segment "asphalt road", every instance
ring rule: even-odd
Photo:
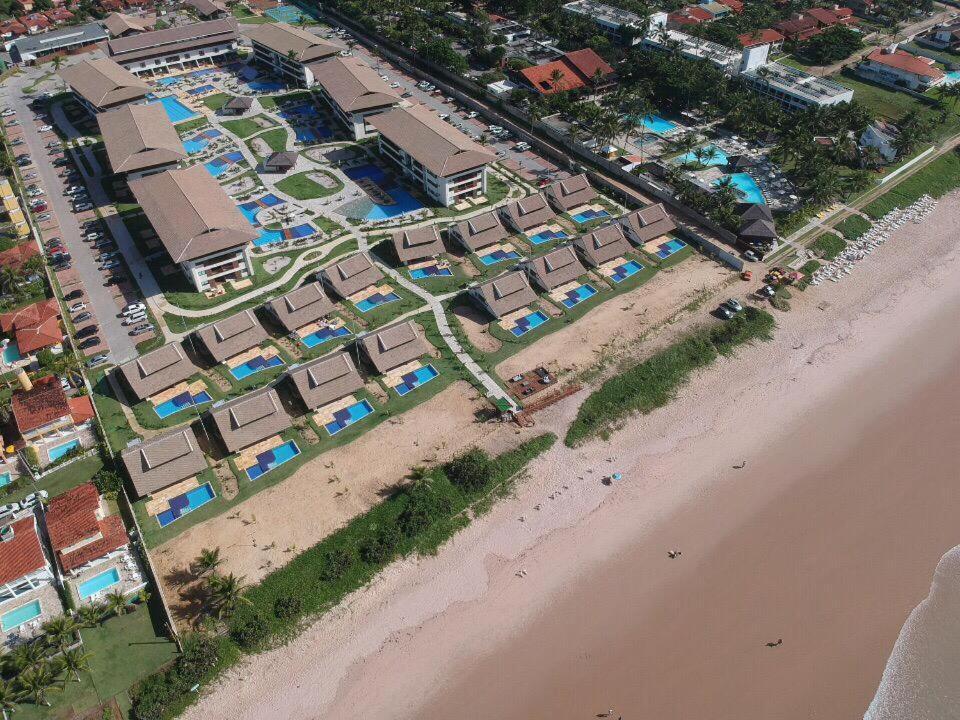
[[[33,112],[28,106],[29,99],[23,97],[22,88],[31,84],[41,73],[35,69],[28,69],[23,74],[12,78],[0,89],[0,100],[4,106],[15,110],[24,132],[25,145],[34,162],[37,179],[45,190],[49,209],[59,222],[59,235],[71,256],[73,265],[81,280],[91,308],[99,323],[99,336],[109,345],[111,361],[118,363],[134,358],[137,354],[134,338],[130,337],[118,316],[118,307],[109,288],[104,286],[105,277],[98,267],[91,248],[83,242],[79,222],[62,191],[63,186],[45,146],[47,141],[42,138],[33,119]],[[25,146],[18,146],[18,155]]]

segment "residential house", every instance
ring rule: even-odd
[[[516,270],[504,273],[488,281],[472,287],[468,290],[468,295],[493,317],[497,319],[527,306],[536,301],[537,297],[530,285],[524,271]]]
[[[787,20],[774,24],[773,28],[778,31],[788,40],[792,42],[802,42],[811,38],[832,27],[839,26],[847,26],[855,23],[852,9],[835,5],[831,8],[819,7],[809,8]]]
[[[44,15],[54,24],[58,25],[68,23],[74,19],[75,15],[64,7],[59,7],[45,12]]]
[[[334,310],[334,305],[324,291],[320,282],[312,282],[287,293],[266,303],[265,308],[286,333],[294,333],[299,329],[322,320]]]
[[[0,267],[7,268],[16,271],[22,270],[29,261],[35,257],[43,257],[35,241],[31,240],[19,244],[0,252]]]
[[[224,319],[199,328],[193,334],[199,341],[206,354],[218,364],[245,351],[258,346],[268,339],[267,333],[256,318],[252,310],[246,309]]]
[[[60,76],[73,92],[78,102],[93,116],[105,111],[118,108],[129,103],[142,101],[151,90],[147,84],[111,60],[104,58],[84,60],[60,70]]]
[[[592,21],[603,33],[617,43],[624,45],[633,45],[641,40],[646,19],[637,14],[621,8],[592,0],[575,0],[562,5],[565,11]]]
[[[196,13],[198,17],[204,20],[210,20],[230,17],[230,12],[225,2],[218,0],[184,0],[186,6],[190,8]]]
[[[307,411],[314,410],[348,396],[364,387],[364,382],[349,353],[340,351],[305,363],[290,369],[286,374],[287,379]]]
[[[375,134],[376,130],[367,120],[370,116],[391,109],[400,102],[400,97],[370,66],[353,57],[336,57],[323,63],[322,67],[310,65],[319,95],[329,104],[335,116],[343,123],[355,141]]]
[[[176,168],[178,163],[188,157],[177,132],[160,102],[151,104],[127,105],[98,115],[97,119],[103,139],[111,170],[116,174],[125,176],[127,181]]]
[[[337,296],[346,299],[363,290],[379,282],[384,278],[384,274],[373,263],[367,253],[360,253],[349,257],[323,269],[319,275],[319,280]]]
[[[367,117],[367,121],[380,133],[379,150],[432,199],[443,206],[451,206],[466,198],[484,196],[487,188],[487,166],[496,160],[496,156],[456,128],[442,120],[426,106],[417,104],[409,107],[399,107]]]
[[[915,91],[922,92],[942,84],[946,77],[944,71],[937,67],[933,59],[912,54],[893,46],[874,50],[856,67],[857,74],[872,81],[895,87],[904,87]]]
[[[324,40],[305,29],[296,27],[285,23],[265,23],[245,26],[244,33],[251,41],[253,48],[253,59],[292,86],[310,88],[315,84],[317,68],[311,66],[318,61],[328,59],[338,55],[342,48]]]
[[[421,332],[412,320],[407,320],[372,333],[365,335],[358,340],[358,344],[373,367],[380,374],[385,374],[394,369],[430,353],[432,348],[423,337]]]
[[[543,192],[550,205],[559,213],[568,213],[595,200],[598,196],[597,192],[592,188],[585,172],[572,177],[554,182],[546,187]]]
[[[123,380],[125,389],[129,391],[136,400],[143,401],[195,375],[200,370],[190,359],[179,342],[172,342],[139,356],[120,365],[115,370],[115,375]]]
[[[627,238],[635,245],[641,246],[650,241],[666,235],[676,229],[676,224],[667,212],[663,204],[655,204],[632,212],[623,217],[619,221]]]
[[[21,371],[20,380],[22,388],[14,392],[11,399],[11,409],[15,424],[24,444],[35,449],[41,466],[46,466],[77,449],[93,447],[97,441],[91,427],[94,413],[89,396],[67,397],[57,376],[47,376],[32,382]]]
[[[509,203],[500,209],[500,215],[503,223],[517,233],[524,233],[551,222],[556,216],[555,211],[551,208],[546,196],[541,192]]]
[[[891,123],[881,120],[876,120],[865,128],[859,139],[860,148],[876,148],[884,160],[889,163],[896,159],[898,152],[895,146],[895,142],[900,133],[899,129]]]
[[[520,70],[518,76],[521,83],[543,96],[572,90],[587,89],[598,92],[608,89],[613,83],[614,69],[592,49],[588,48],[566,53],[556,60]]]
[[[6,42],[27,34],[27,27],[15,19],[9,19],[0,22],[0,40]]]
[[[587,272],[570,245],[565,245],[543,255],[524,262],[521,266],[528,276],[532,284],[537,285],[543,292],[548,292],[574,281]]]
[[[20,357],[35,357],[41,350],[48,349],[58,352],[62,350],[62,343],[64,335],[60,320],[60,310],[58,302],[55,298],[41,301],[0,315],[0,329],[4,334],[12,335]]]
[[[19,22],[26,27],[29,35],[33,35],[45,32],[53,26],[53,22],[42,13],[37,12],[27,14],[18,18]]]
[[[54,581],[54,571],[39,535],[36,515],[31,512],[22,517],[4,519],[0,525],[0,615],[2,619],[0,626],[0,636],[5,644],[13,645],[35,636],[42,622],[62,614],[63,610]]]
[[[103,20],[103,25],[109,34],[111,38],[119,38],[146,32],[154,26],[156,21],[155,19],[141,18],[132,16],[117,12],[113,12]]]
[[[121,457],[133,487],[136,498],[147,497],[165,488],[197,475],[208,469],[208,464],[193,432],[190,428],[180,428],[145,440],[122,451]]]
[[[615,223],[611,223],[595,230],[575,240],[573,246],[587,265],[596,268],[621,257],[631,249],[622,225]]]
[[[924,40],[942,49],[954,48],[960,45],[960,22],[952,22],[938,25],[931,29]]]
[[[430,225],[397,231],[392,236],[392,242],[394,249],[401,264],[408,265],[437,257],[444,252],[444,247],[436,225]]]
[[[738,36],[738,40],[742,48],[748,48],[763,45],[770,45],[770,53],[777,53],[781,51],[785,38],[780,32],[771,28],[767,28],[745,33]]]
[[[227,281],[243,280],[252,274],[248,250],[258,234],[223,189],[201,163],[187,168],[171,170],[129,181],[129,187],[171,259],[181,270],[198,292],[206,292]]]
[[[283,408],[275,389],[269,387],[249,393],[230,401],[216,406],[207,411],[207,417],[229,453],[234,453],[288,429],[293,421]]]
[[[448,235],[451,240],[459,243],[466,252],[476,252],[491,245],[502,242],[510,235],[496,210],[492,210],[448,226]]]
[[[225,18],[161,29],[112,39],[107,42],[105,48],[108,57],[136,75],[146,74],[150,75],[171,70],[182,70],[215,62],[222,62],[236,55],[238,44],[238,24],[235,18]]]

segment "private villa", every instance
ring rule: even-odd
[[[185,381],[198,372],[199,368],[189,359],[180,343],[172,342],[120,365],[114,371],[115,375],[123,379],[123,388],[139,401],[146,400]]]
[[[550,205],[559,213],[571,213],[575,210],[591,203],[599,196],[590,184],[586,174],[581,174],[555,182],[546,187],[543,192]]]
[[[142,498],[157,494],[171,486],[192,483],[193,488],[197,486],[196,476],[208,469],[207,461],[192,430],[188,427],[174,430],[145,440],[122,451],[121,457],[134,490],[135,497]]]
[[[97,443],[92,421],[94,416],[93,407],[89,396],[67,397],[57,376],[48,376],[32,381],[21,371],[19,377],[22,388],[14,392],[11,398],[11,409],[15,424],[25,446],[35,449],[41,467],[48,465],[71,453],[92,447]]]
[[[349,354],[345,352],[337,352],[292,368],[286,374],[287,381],[307,411],[312,411],[339,401],[362,389],[364,385],[364,381]]]
[[[621,225],[627,238],[635,245],[641,246],[648,242],[666,235],[676,229],[676,225],[662,204],[655,204],[631,212],[619,219]]]
[[[11,648],[37,635],[41,624],[63,612],[58,590],[54,583],[54,571],[40,538],[37,525],[37,517],[32,511],[18,518],[8,518],[0,523],[0,636],[4,645]]]
[[[243,396],[210,409],[206,414],[228,453],[232,454],[277,435],[290,427],[293,421],[281,405],[280,400],[275,389],[270,387],[248,393]]]
[[[384,279],[384,275],[380,269],[376,267],[366,253],[358,253],[323,269],[320,274],[320,280],[325,285],[337,296],[347,300]]]
[[[312,68],[318,93],[330,106],[334,114],[346,127],[350,136],[356,141],[375,134],[376,130],[368,121],[369,116],[389,110],[400,102],[398,94],[370,67],[354,57],[337,57],[323,63],[321,68]]]
[[[249,25],[245,26],[244,33],[251,41],[253,49],[253,60],[264,67],[272,74],[280,77],[291,86],[309,88],[313,86],[319,73],[318,69],[312,64],[337,56],[342,48],[327,42],[305,29],[278,22]]]
[[[510,234],[503,224],[497,211],[492,210],[448,226],[448,235],[451,240],[457,242],[466,252],[477,252],[485,248],[502,242],[508,238]]]
[[[230,364],[230,360],[261,344],[268,339],[268,335],[251,310],[247,309],[221,320],[200,328],[194,332],[194,336],[199,342],[206,355],[215,362]]]
[[[420,331],[413,321],[408,320],[364,336],[357,341],[367,359],[378,374],[384,375],[397,368],[403,366],[431,353],[432,348],[423,337]]]
[[[531,287],[524,272],[517,270],[507,272],[488,281],[472,287],[468,290],[470,297],[474,300],[495,319],[509,315],[528,306],[537,300],[537,296]]]
[[[575,281],[586,272],[572,246],[562,246],[544,255],[524,262],[521,266],[528,276],[531,282],[545,292],[549,292]]]
[[[238,44],[238,24],[234,17],[194,23],[117,38],[108,41],[105,48],[108,58],[137,75],[162,73],[171,70],[182,70],[224,60],[236,55]]]
[[[47,349],[61,353],[64,334],[60,321],[61,316],[58,302],[55,298],[41,301],[0,315],[0,329],[3,333],[11,336],[15,347],[8,344],[5,348],[15,349],[16,359],[5,354],[5,360],[15,362],[22,359],[35,357],[41,350]]]
[[[444,252],[444,247],[436,225],[428,225],[406,230],[401,230],[392,234],[392,244],[401,264],[410,266],[433,260]]]
[[[515,232],[520,233],[527,233],[546,225],[556,218],[556,213],[551,207],[544,193],[538,193],[512,202],[502,207],[500,213],[503,222]]]
[[[287,334],[300,336],[309,335],[334,309],[334,304],[326,294],[320,282],[312,282],[289,292],[263,305],[270,315]]]
[[[933,59],[909,53],[894,46],[875,50],[857,65],[856,72],[864,78],[886,85],[897,87],[904,87],[921,92],[944,83],[946,76],[945,72],[937,67]]]
[[[597,268],[620,259],[632,249],[626,237],[623,227],[619,224],[611,223],[578,238],[574,241],[573,246],[585,263],[590,267]]]
[[[101,58],[92,60],[84,60],[61,69],[59,75],[73,93],[77,101],[91,116],[132,103],[143,101],[151,89],[147,84],[110,59]]]
[[[175,168],[179,162],[188,157],[179,137],[164,108],[160,103],[127,105],[117,109],[102,113],[97,117],[111,169],[114,174],[123,175],[129,180]]]

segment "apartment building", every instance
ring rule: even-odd
[[[306,30],[284,23],[266,23],[245,27],[244,33],[252,43],[254,61],[260,64],[292,86],[310,88],[315,84],[317,69],[314,65],[318,62],[337,56],[342,48],[327,42]]]
[[[238,43],[238,24],[234,18],[225,18],[136,34],[109,40],[105,46],[105,52],[110,59],[137,75],[149,75],[174,69],[181,70],[225,59],[236,54]]]
[[[161,103],[129,105],[100,114],[97,118],[112,171],[131,180],[175,168],[179,162],[188,157],[177,132]]]
[[[62,69],[59,74],[61,78],[68,86],[81,106],[94,116],[105,111],[118,108],[130,103],[141,102],[150,91],[150,87],[144,82],[118,64],[107,58],[100,58],[92,60],[85,60]]]
[[[337,57],[322,63],[322,68],[316,64],[310,66],[320,96],[328,103],[334,114],[346,127],[356,141],[377,133],[368,120],[370,116],[389,110],[400,102],[400,96],[370,67],[354,57]]]

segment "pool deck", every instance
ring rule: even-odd
[[[335,421],[334,415],[337,411],[345,409],[360,402],[354,395],[350,395],[323,406],[316,411],[312,417],[315,423],[322,428],[326,425]]]
[[[384,295],[385,296],[395,292],[390,284],[380,284],[382,285],[370,286],[360,291],[351,296],[348,300],[355,305],[367,299],[376,294]]]
[[[84,569],[79,575],[66,579],[74,601],[78,604],[102,601],[103,597],[92,596],[86,600],[82,600],[79,595],[79,588],[81,584],[115,567],[121,576],[119,585],[108,588],[105,592],[113,592],[119,590],[125,595],[129,595],[146,586],[146,576],[141,564],[134,554],[127,547],[124,551],[105,561]]]
[[[169,508],[169,500],[173,498],[186,493],[200,486],[197,477],[192,477],[183,480],[175,484],[161,490],[151,495],[145,504],[145,509],[148,515],[155,516]]]
[[[287,443],[279,434],[256,443],[240,451],[235,458],[235,462],[239,470],[244,471],[248,468],[259,464],[257,457],[260,454],[278,447]]]
[[[418,358],[388,372],[382,377],[385,383],[389,388],[393,388],[404,383],[403,376],[414,372],[423,367],[425,365]]]
[[[516,324],[518,320],[531,314],[535,311],[527,307],[523,307],[505,316],[501,317],[498,323],[504,330],[510,331]]]
[[[325,329],[336,330],[345,326],[345,322],[340,318],[333,318],[329,320],[314,322],[308,324],[295,330],[293,334],[301,340],[314,333]]]
[[[0,605],[0,615],[4,614],[36,600],[40,601],[42,614],[33,620],[7,632],[0,631],[0,642],[9,649],[13,648],[42,634],[41,627],[44,622],[64,614],[63,606],[58,592],[55,585],[51,582],[43,585],[7,602]]]
[[[188,392],[193,396],[208,390],[206,384],[201,380],[197,380],[191,383],[183,381],[146,399],[155,407],[183,393]]]
[[[270,345],[263,349],[258,345],[228,359],[223,362],[225,366],[232,370],[258,357],[261,357],[266,360],[279,355],[278,351]]]

